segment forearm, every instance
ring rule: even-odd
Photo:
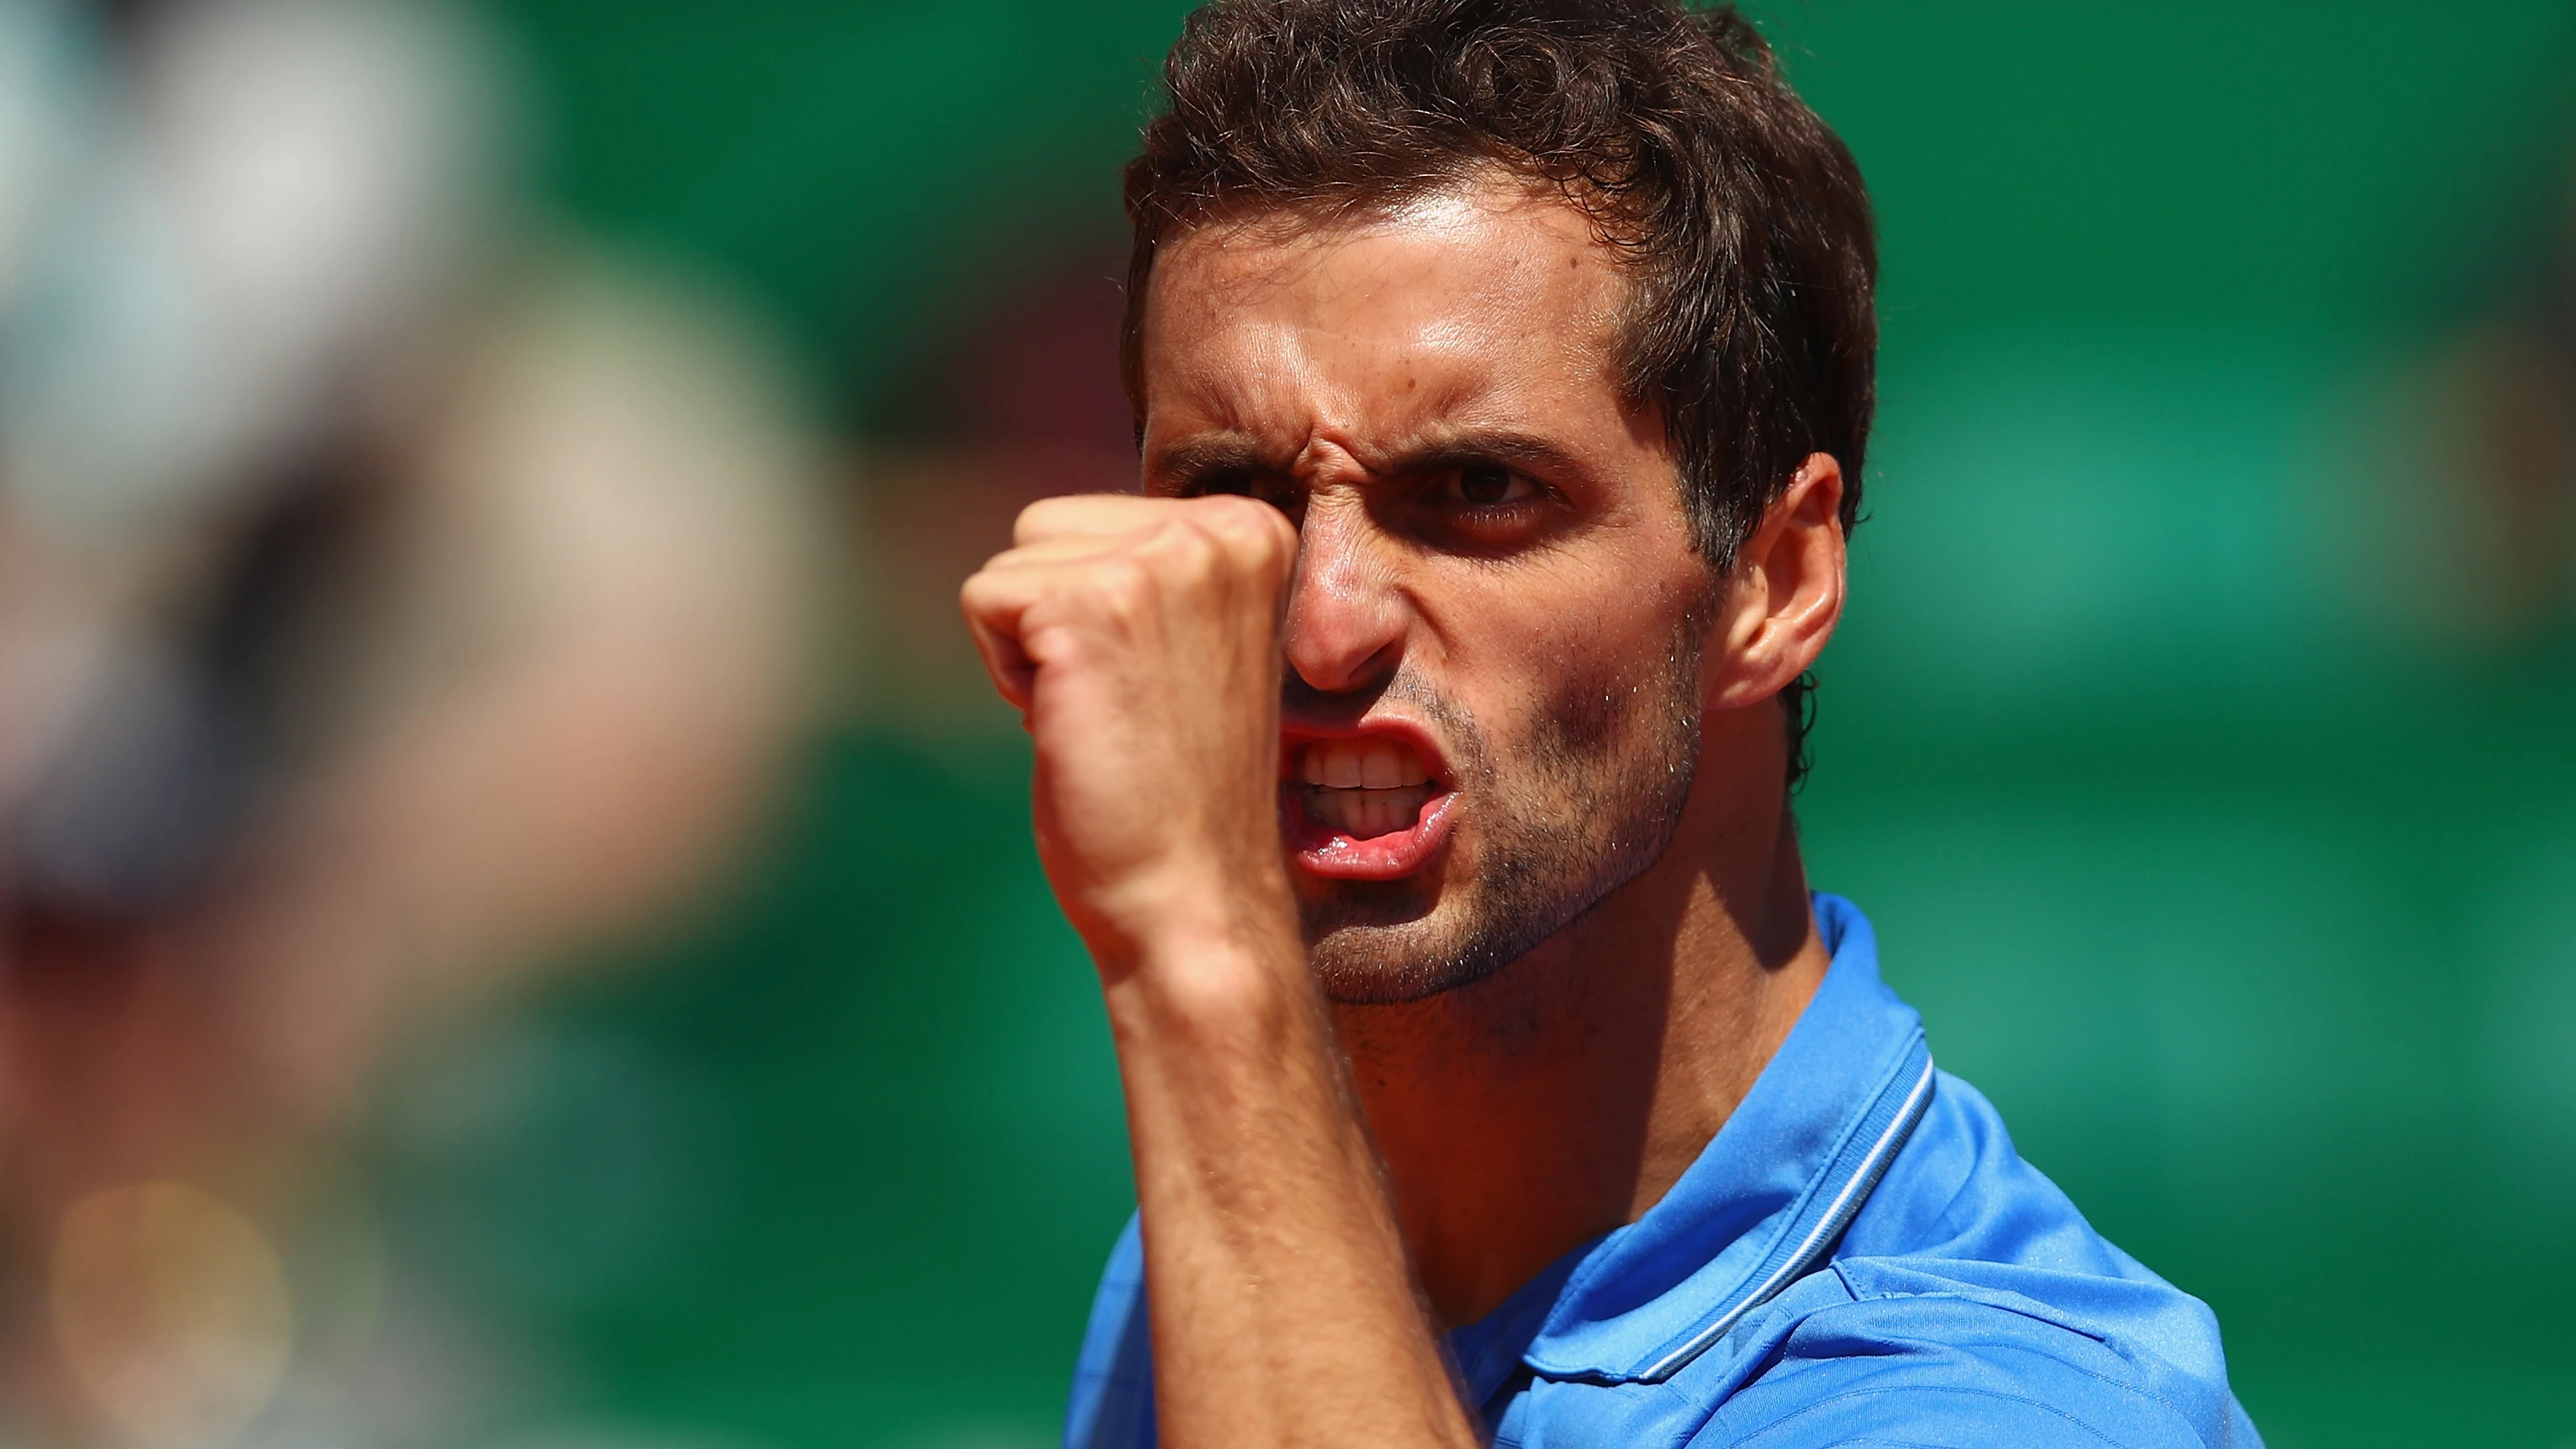
[[[1268,504],[1222,495],[1201,498],[1067,497],[1033,504],[1015,527],[1015,545],[967,582],[960,599],[998,688],[1024,711],[1034,744],[1033,823],[1051,884],[1098,964],[1124,1076],[1139,1182],[1161,1442],[1178,1449],[1340,1444],[1415,1449],[1478,1444],[1415,1292],[1397,1225],[1302,946],[1277,819],[1284,584],[1300,547],[1295,525]]]
[[[1398,1227],[1327,1020],[1291,934],[1277,943],[1225,939],[1165,948],[1175,958],[1114,975],[1107,997],[1127,1094],[1143,1221],[1161,1440],[1174,1449],[1308,1444],[1413,1446],[1478,1444],[1409,1275]]]

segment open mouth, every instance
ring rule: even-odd
[[[1317,875],[1355,879],[1390,879],[1417,870],[1446,838],[1450,793],[1438,780],[1425,749],[1399,733],[1375,732],[1337,738],[1291,741],[1284,755],[1283,814],[1297,863]]]

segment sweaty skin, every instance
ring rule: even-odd
[[[1161,1436],[1167,1445],[1478,1444],[1482,1434],[1454,1393],[1437,1335],[1482,1315],[1555,1257],[1651,1207],[1717,1131],[1791,1027],[1825,969],[1782,790],[1786,743],[1775,695],[1822,650],[1844,598],[1839,467],[1810,457],[1721,578],[1694,551],[1661,421],[1619,398],[1612,357],[1625,290],[1613,253],[1564,199],[1489,175],[1390,215],[1329,225],[1277,215],[1203,227],[1166,245],[1150,285],[1144,343],[1146,495],[1053,498],[1022,515],[1013,546],[966,583],[962,602],[998,688],[1025,713],[1035,750],[1035,831],[1052,886],[1098,965],[1127,1097],[1143,1221]]]

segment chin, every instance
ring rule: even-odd
[[[1394,1004],[1419,1000],[1464,983],[1448,964],[1457,930],[1455,902],[1444,902],[1442,884],[1410,878],[1378,882],[1330,882],[1308,892],[1300,908],[1313,976],[1328,999],[1343,1005]]]
[[[1552,937],[1660,858],[1678,814],[1677,800],[1656,802],[1675,806],[1638,821],[1639,827],[1574,848],[1558,841],[1543,850],[1496,850],[1471,866],[1453,856],[1450,875],[1435,881],[1417,877],[1380,882],[1334,882],[1304,893],[1300,912],[1313,976],[1328,999],[1340,1005],[1397,1005],[1424,1000],[1491,978]]]
[[[1308,929],[1310,967],[1320,990],[1334,1004],[1355,1006],[1398,1005],[1420,1001],[1474,984],[1496,974],[1544,938],[1547,933],[1492,929],[1499,924],[1450,903],[1397,919],[1354,919],[1361,912],[1337,912],[1331,922],[1318,922],[1310,911]]]

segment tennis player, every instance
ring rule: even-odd
[[[1123,1072],[1141,1213],[1112,1255],[1078,1365],[1066,1441],[1077,1449],[1233,1446],[2255,1446],[2208,1310],[2111,1245],[2014,1149],[1992,1106],[1934,1064],[1918,1016],[1881,982],[1872,928],[1852,903],[1810,890],[1789,803],[1804,759],[1805,681],[1841,614],[1873,401],[1875,244],[1861,176],[1739,16],[1652,0],[1217,0],[1189,18],[1125,189],[1135,234],[1123,362],[1141,437],[1143,494],[1045,500],[962,594],[987,665],[1035,738],[1035,834],[1055,893],[1095,959]]]

